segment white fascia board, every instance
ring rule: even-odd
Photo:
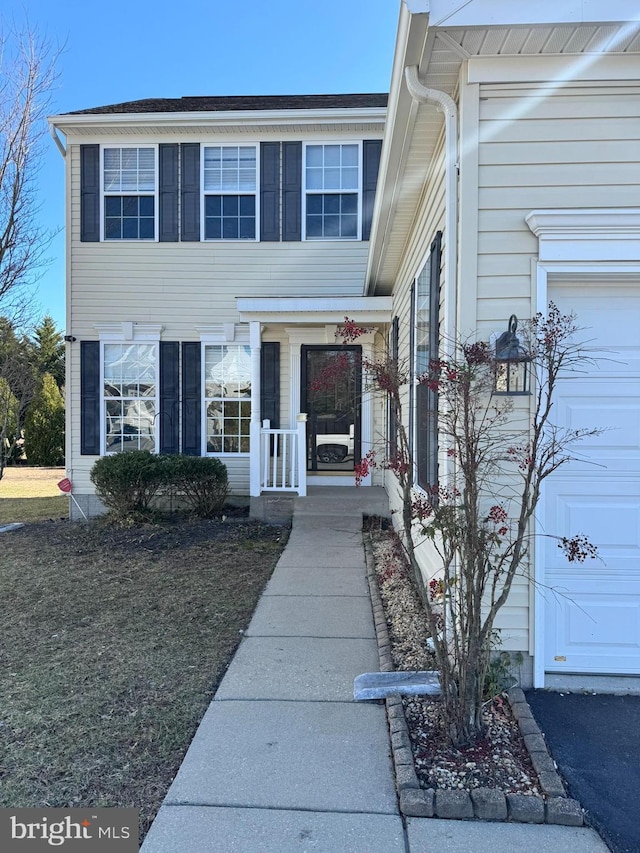
[[[495,84],[501,83],[548,82],[558,84],[575,81],[598,81],[607,80],[614,81],[637,80],[640,61],[637,54],[617,54],[584,53],[571,55],[499,56],[472,57],[468,61],[468,84],[478,83]]]
[[[207,125],[212,127],[223,126],[235,126],[242,127],[256,125],[262,126],[296,124],[316,124],[320,123],[345,124],[357,122],[370,123],[380,122],[383,126],[386,116],[386,107],[307,110],[302,109],[292,110],[206,111],[146,113],[57,115],[48,117],[49,124],[65,132],[72,132],[74,127],[110,127],[117,126],[125,128],[129,126],[180,126]]]
[[[374,292],[378,282],[379,269],[382,262],[400,188],[400,179],[410,144],[418,107],[410,96],[405,83],[405,66],[428,64],[428,37],[429,16],[410,14],[406,6],[401,4],[389,98],[387,124],[382,148],[378,179],[378,188],[375,196],[364,290],[365,294]]]
[[[472,0],[464,4],[459,0],[431,0],[430,5],[431,27],[453,27],[543,25],[578,24],[583,23],[610,23],[640,20],[640,7],[637,0],[609,0],[605,3],[601,0],[536,0],[536,2],[524,2],[524,0]]]
[[[428,14],[430,11],[430,0],[403,0],[408,10],[412,14]]]
[[[317,298],[242,297],[236,299],[237,309],[243,322],[255,320],[263,322],[305,324],[331,323],[338,324],[344,322],[345,316],[359,323],[385,323],[391,321],[392,303],[391,297],[351,297]]]

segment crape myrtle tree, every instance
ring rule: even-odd
[[[575,339],[579,331],[574,315],[564,315],[551,303],[546,316],[538,314],[526,324],[523,336],[533,383],[526,414],[514,412],[513,398],[494,394],[497,365],[494,348],[484,342],[453,344],[451,355],[431,362],[429,370],[414,380],[438,395],[437,427],[442,459],[448,460],[438,482],[424,490],[414,488],[415,463],[403,409],[403,389],[410,380],[408,367],[388,356],[363,363],[369,389],[387,394],[395,434],[394,446],[370,449],[356,468],[357,483],[376,465],[395,473],[401,499],[400,536],[423,602],[428,631],[432,639],[440,678],[444,712],[451,742],[458,746],[472,742],[484,733],[483,712],[484,686],[495,636],[496,617],[505,604],[517,575],[529,576],[535,514],[544,480],[573,458],[572,450],[581,439],[599,432],[595,429],[568,429],[553,424],[553,399],[562,375],[582,369],[591,359],[584,345]],[[582,532],[557,542],[569,561],[579,562],[598,553]],[[435,575],[425,582],[416,551],[428,539],[438,557]],[[352,344],[365,330],[345,317],[342,339]]]

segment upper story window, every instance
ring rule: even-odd
[[[104,452],[108,453],[142,449],[154,452],[157,448],[156,433],[157,395],[157,345],[150,343],[105,343],[103,349],[103,400]]]
[[[204,148],[203,167],[204,209],[204,239],[232,240],[256,239],[257,154],[255,146],[209,146]]]
[[[356,143],[342,144],[306,144],[305,149],[304,181],[305,185],[305,239],[333,240],[338,239],[360,239],[360,197],[361,193],[360,160],[360,145]]]
[[[156,149],[152,147],[104,147],[103,152],[104,240],[154,240],[156,235]]]

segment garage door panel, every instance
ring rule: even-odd
[[[602,359],[596,364],[585,365],[585,373],[571,373],[559,382],[552,418],[558,426],[570,429],[604,429],[599,436],[590,436],[575,446],[577,458],[547,479],[543,517],[544,532],[550,535],[544,541],[545,669],[552,672],[640,674],[640,330],[640,295],[637,286],[606,284],[584,287],[567,284],[550,288],[550,297],[564,313],[573,310],[592,354]],[[597,545],[601,559],[571,565],[557,547],[555,536],[569,536],[581,532]]]
[[[553,598],[553,606],[547,608],[547,614],[558,614],[547,626],[547,671],[609,673],[626,674],[635,673],[640,652],[640,583],[615,584],[611,592],[603,591],[607,584],[602,582],[596,592],[589,580],[574,581],[569,594],[561,579],[556,579],[560,585],[553,587],[553,579],[549,578],[550,585],[545,597]]]
[[[637,573],[640,565],[640,484],[632,479],[622,482],[602,484],[595,478],[583,478],[567,481],[553,480],[549,483],[546,499],[545,530],[551,537],[583,533],[598,547],[600,559],[589,559],[581,566],[585,569],[595,570],[610,578],[617,572]],[[568,571],[572,564],[567,561],[554,538],[546,538],[545,543],[545,563],[548,571],[561,568]]]

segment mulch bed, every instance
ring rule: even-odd
[[[505,696],[498,695],[485,704],[486,737],[467,747],[455,748],[448,741],[440,699],[431,697],[404,697],[403,702],[413,752],[415,769],[422,788],[471,791],[476,788],[492,788],[505,793],[541,794],[541,789],[517,723]],[[433,653],[428,648],[426,622],[419,597],[404,555],[395,534],[390,531],[375,529],[370,532],[377,580],[389,631],[394,668],[400,671],[437,669]]]

